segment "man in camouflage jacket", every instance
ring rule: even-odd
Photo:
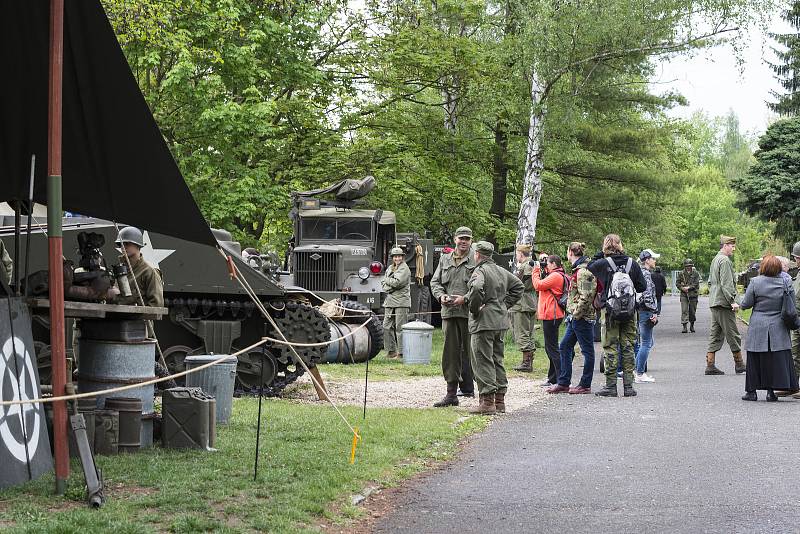
[[[590,394],[595,359],[594,346],[594,327],[598,313],[593,304],[597,291],[597,280],[594,274],[587,268],[590,262],[589,258],[583,254],[585,247],[584,243],[572,242],[567,250],[567,258],[571,265],[572,277],[567,303],[566,330],[559,345],[560,359],[560,371],[557,384],[547,390],[551,393]],[[579,384],[570,388],[575,343],[580,345],[584,360],[583,372]]]

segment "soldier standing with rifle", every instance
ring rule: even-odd
[[[468,325],[469,312],[465,304],[464,296],[467,292],[467,284],[475,264],[472,254],[472,230],[467,227],[459,227],[455,234],[455,249],[451,252],[442,254],[438,265],[431,279],[430,285],[432,294],[441,304],[442,327],[444,339],[442,359],[442,372],[447,385],[447,393],[441,401],[434,403],[435,407],[457,406],[459,402],[457,396],[459,385],[463,396],[474,397],[474,386],[471,359],[470,336]]]
[[[529,263],[533,246],[521,244],[516,246],[516,267],[514,273],[523,283],[524,289],[522,299],[509,309],[511,313],[514,337],[515,342],[522,353],[522,363],[513,370],[524,372],[532,372],[532,363],[535,353],[535,325],[538,296],[533,286],[532,277],[533,268]]]
[[[700,277],[691,259],[686,258],[683,263],[684,268],[676,277],[676,286],[680,291],[682,333],[687,333],[687,322],[690,326],[690,332],[695,333],[694,324],[696,320],[696,312],[700,282]]]
[[[480,394],[480,404],[469,412],[486,416],[505,412],[505,404],[504,400],[508,384],[506,373],[503,363],[504,351],[503,337],[508,327],[508,306],[513,306],[522,296],[524,289],[523,283],[515,276],[497,265],[491,258],[494,248],[490,242],[480,241],[476,243],[474,259],[477,264],[469,280],[467,294],[464,298],[469,310],[469,329],[471,336],[473,367]]]
[[[163,307],[164,303],[163,294],[163,285],[161,272],[146,262],[141,252],[141,248],[145,246],[141,229],[129,226],[120,230],[116,243],[118,249],[122,250],[124,255],[119,257],[122,263],[130,266],[128,277],[132,295],[128,297],[121,296],[116,299],[116,304],[124,304]]]
[[[712,316],[712,320],[709,337],[709,344],[706,359],[705,375],[724,375],[722,371],[715,366],[715,354],[721,347],[724,340],[728,341],[735,363],[735,373],[740,374],[746,372],[746,366],[741,355],[741,337],[736,322],[736,313],[740,306],[736,302],[737,292],[733,265],[730,258],[736,247],[736,237],[720,235],[720,251],[712,261],[709,274],[709,304]]]

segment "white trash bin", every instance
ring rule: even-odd
[[[402,328],[403,350],[403,364],[429,364],[431,359],[433,326],[427,323],[420,321],[415,321],[404,324]]]

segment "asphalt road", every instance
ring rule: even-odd
[[[700,301],[696,334],[680,334],[680,306],[677,298],[665,297],[661,322],[655,329],[656,344],[648,368],[657,381],[651,384],[637,384],[637,398],[599,398],[592,395],[551,395],[544,405],[495,418],[490,428],[468,444],[458,461],[407,486],[397,497],[395,510],[377,522],[376,532],[450,533],[523,532],[800,532],[800,429],[800,401],[786,399],[766,404],[763,391],[757,403],[742,401],[744,375],[734,375],[732,358],[726,345],[718,354],[717,363],[726,376],[704,376],[703,371],[710,314],[705,299]],[[593,389],[603,386],[604,378],[596,372]]]

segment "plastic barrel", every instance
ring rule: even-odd
[[[189,370],[214,361],[223,360],[222,362],[202,370],[186,375],[186,387],[199,387],[206,393],[216,398],[216,418],[218,423],[226,424],[229,420],[231,415],[233,394],[236,374],[237,358],[229,355],[198,355],[185,357],[186,370]]]
[[[79,353],[80,363],[78,373],[78,388],[81,393],[104,390],[140,382],[154,378],[155,348],[155,340],[131,342],[94,340],[79,338]],[[120,394],[141,399],[142,406],[141,411],[145,416],[142,423],[140,446],[145,447],[152,446],[153,439],[152,428],[152,419],[145,417],[154,412],[154,387],[152,384],[115,394]],[[97,395],[97,409],[104,409],[107,395]]]
[[[429,364],[431,359],[432,345],[432,338],[434,327],[427,323],[419,321],[415,321],[404,324],[402,328],[403,350],[403,364]]]

